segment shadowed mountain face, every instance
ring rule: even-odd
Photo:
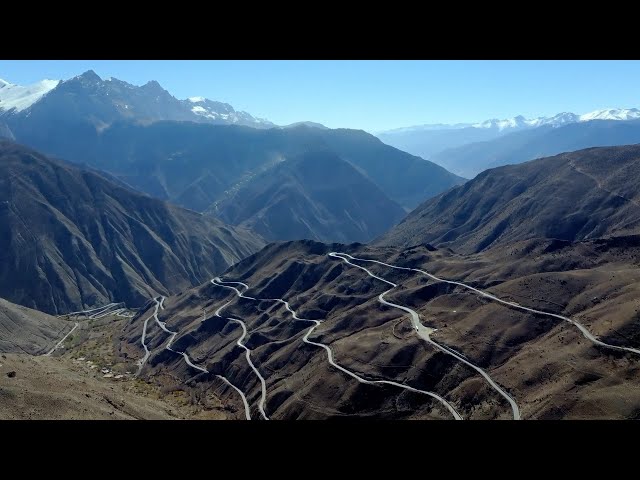
[[[624,146],[620,147],[594,148],[486,171],[464,185],[423,203],[399,224],[374,243],[378,245],[410,246],[427,242],[437,245],[449,246],[459,252],[474,252],[531,238],[554,238],[570,241],[635,233],[640,230],[640,146]]]
[[[230,227],[220,222],[123,188],[92,172],[49,159],[34,151],[8,141],[0,141],[0,250],[2,254],[0,265],[0,296],[19,304],[51,313],[63,313],[113,301],[126,302],[129,307],[139,306],[158,293],[174,292],[198,284],[259,248],[263,243],[258,236],[241,228]]]
[[[408,209],[464,180],[439,166],[386,145],[376,138],[361,131],[323,129],[304,125],[290,128],[257,129],[233,125],[212,125],[190,122],[158,121],[148,124],[125,117],[97,126],[91,116],[66,110],[60,114],[38,113],[41,105],[37,103],[18,117],[7,117],[6,121],[17,141],[29,145],[46,153],[104,170],[120,178],[132,187],[161,199],[165,199],[198,211],[203,211],[254,176],[268,170],[280,161],[308,151],[329,150],[353,165],[373,182],[390,198]],[[49,99],[50,93],[41,102]]]
[[[151,353],[141,375],[163,386],[182,378],[193,392],[209,389],[222,393],[222,401],[243,415],[241,397],[217,376],[223,376],[245,394],[254,420],[260,417],[261,383],[247,362],[245,351],[235,343],[244,335],[237,318],[246,324],[247,334],[242,339],[256,368],[265,381],[264,411],[272,419],[318,419],[354,416],[393,419],[452,419],[451,414],[440,403],[427,396],[389,385],[364,384],[329,364],[326,350],[303,339],[330,346],[335,363],[364,379],[393,381],[445,397],[464,419],[511,419],[514,415],[508,403],[476,370],[418,337],[406,311],[379,303],[379,296],[385,292],[385,300],[413,309],[423,325],[437,330],[429,336],[481,368],[514,398],[523,419],[595,418],[634,418],[640,409],[639,356],[597,346],[586,340],[575,326],[562,320],[517,309],[482,297],[467,288],[434,280],[422,274],[353,259],[372,273],[398,285],[393,287],[328,254],[332,251],[346,252],[358,258],[378,260],[398,266],[423,269],[441,278],[459,281],[520,305],[570,317],[582,322],[595,335],[608,344],[640,348],[637,266],[640,261],[640,236],[630,236],[572,243],[555,240],[531,240],[473,255],[463,255],[425,245],[405,249],[317,243],[306,241],[271,244],[226,271],[221,280],[246,282],[248,299],[240,298],[231,290],[209,283],[166,299],[157,316],[175,336],[171,352],[165,348],[170,335],[153,321],[147,322],[146,343]],[[140,342],[145,319],[154,317],[154,302],[116,334],[119,356],[132,363],[144,355]],[[276,298],[287,300],[300,318],[320,321],[320,325],[294,318]],[[174,352],[185,352],[191,362],[209,373],[188,366],[183,356]]]
[[[304,154],[281,163],[264,173],[252,179],[230,197],[217,204],[211,211],[225,222],[246,227],[257,232],[267,240],[284,240],[309,239],[322,241],[365,242],[383,233],[403,218],[405,213],[401,207],[390,199],[370,180],[359,172],[351,165],[330,152],[317,152]]]
[[[71,322],[65,321],[38,311],[14,304],[0,298],[0,353],[27,353],[33,355],[43,354],[49,351],[70,331],[73,326]]]

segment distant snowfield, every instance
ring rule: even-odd
[[[15,85],[0,79],[0,111],[8,111],[14,109],[17,111],[25,110],[35,103],[60,83],[60,80],[52,80],[46,79],[28,86]]]
[[[476,128],[496,128],[503,130],[508,128],[529,127],[536,127],[544,125],[551,125],[555,127],[571,123],[585,122],[595,120],[632,120],[640,118],[640,110],[636,108],[626,109],[607,108],[607,109],[596,110],[582,115],[578,115],[568,112],[560,113],[552,117],[540,117],[531,119],[527,119],[522,116],[501,120],[494,119],[470,125]]]
[[[442,130],[454,130],[467,128],[494,129],[501,131],[508,129],[525,128],[533,128],[545,125],[549,125],[556,127],[572,123],[586,122],[594,120],[614,120],[623,121],[640,119],[640,109],[636,108],[624,109],[626,108],[606,108],[579,115],[569,112],[563,112],[550,117],[540,117],[528,119],[523,116],[519,116],[507,119],[492,119],[477,123],[439,124],[431,124],[419,125],[378,132],[376,134],[398,134],[423,131]]]
[[[631,120],[640,118],[640,110],[636,108],[630,109],[609,109],[597,110],[580,116],[580,121],[601,120]]]

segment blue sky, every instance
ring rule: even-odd
[[[110,76],[138,85],[154,79],[176,97],[201,96],[230,103],[236,108],[283,125],[304,120],[316,121],[333,128],[346,127],[375,131],[419,124],[471,122],[494,118],[506,118],[521,114],[527,117],[553,114],[568,110],[579,114],[606,107],[640,107],[640,61],[310,61],[7,61],[0,60],[0,78],[18,84],[30,84],[43,78],[66,79],[93,68],[103,79]]]

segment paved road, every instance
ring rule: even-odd
[[[188,365],[193,368],[205,373],[209,373],[206,369],[197,365],[193,364],[188,356],[185,352],[174,352],[177,353],[183,356],[184,359],[187,364]]]
[[[177,332],[170,331],[166,326],[166,323],[159,320],[157,313],[154,318],[156,322],[164,332],[169,333],[170,337],[169,341],[165,347],[165,349],[166,349],[175,353],[179,353],[171,349],[171,345],[177,335]],[[160,301],[159,305],[162,309],[163,307],[163,303],[164,297]]]
[[[250,412],[250,408],[246,398],[244,394],[239,388],[234,385],[227,379],[224,376],[218,375],[215,376],[220,379],[224,382],[231,387],[236,390],[241,397],[244,405],[245,411],[245,416],[246,420],[251,420]]]
[[[601,341],[589,332],[586,327],[577,321],[565,316],[526,307],[514,302],[510,302],[461,282],[453,281],[440,278],[423,270],[404,267],[400,267],[375,260],[357,258],[347,254],[341,253],[345,256],[354,260],[375,263],[396,269],[418,272],[434,280],[441,282],[459,286],[472,291],[481,296],[503,304],[509,307],[537,314],[551,317],[568,322],[578,328],[585,338],[597,345],[607,348],[635,353],[640,355],[640,349],[612,345]],[[328,254],[335,257],[335,255]]]
[[[165,297],[161,296],[159,302],[156,297],[154,300],[156,303],[154,314],[152,316],[163,331],[170,335],[169,341],[165,347],[165,349],[182,356],[186,363],[191,367],[204,373],[210,373],[209,371],[202,367],[193,363],[185,352],[178,352],[172,349],[171,346],[178,333],[168,329],[165,322],[160,321],[158,317],[158,309],[160,308],[165,309],[164,304]],[[246,398],[240,389],[235,386],[227,379],[221,375],[216,375],[216,377],[222,380],[237,391],[241,396],[245,410],[245,417],[247,420],[251,420],[249,407]],[[146,334],[146,324],[151,317],[145,321],[143,329],[143,339]],[[143,344],[147,353],[148,350],[143,342]],[[148,352],[144,357],[148,358]],[[139,374],[142,367],[141,365],[138,374]]]
[[[113,315],[125,318],[131,318],[136,315],[127,312],[126,306],[122,301],[117,303],[112,303],[91,309],[73,312],[61,315],[57,315],[57,317],[76,316],[86,316],[91,319],[100,319],[109,315]],[[121,306],[124,308],[115,308]]]
[[[75,322],[75,324],[73,328],[53,347],[50,351],[43,355],[46,356],[50,356],[55,350],[59,348],[72,332],[79,326],[79,322]]]
[[[411,321],[419,337],[446,354],[450,355],[472,368],[485,378],[490,385],[504,398],[507,400],[511,407],[514,420],[521,420],[519,408],[515,400],[480,367],[470,362],[464,357],[453,350],[432,340],[429,335],[435,330],[423,326],[419,319],[419,315],[413,310],[407,307],[390,302],[384,299],[384,295],[391,291],[397,285],[372,273],[364,267],[352,263],[348,258],[355,260],[361,260],[346,254],[335,252],[330,252],[329,256],[340,259],[348,264],[365,271],[371,276],[392,286],[392,288],[379,295],[378,299],[382,304],[399,309],[410,314]]]
[[[141,343],[145,351],[145,355],[143,357],[138,363],[138,370],[135,376],[139,376],[140,373],[144,365],[150,356],[150,352],[145,342],[146,338],[146,334],[148,322],[151,318],[155,318],[159,322],[157,316],[160,303],[157,299],[157,296],[153,299],[155,302],[155,306],[154,313],[144,321],[143,325],[143,329],[141,339]]]
[[[110,304],[88,316],[91,319],[102,318],[102,315],[111,311],[111,309],[116,307],[120,304],[114,303]]]
[[[253,363],[250,356],[251,350],[242,343],[247,334],[246,324],[241,320],[229,317],[222,317],[220,314],[221,310],[229,304],[229,301],[228,303],[217,309],[215,315],[222,318],[226,318],[237,323],[241,326],[243,333],[236,343],[240,347],[244,349],[247,362],[258,377],[261,384],[261,398],[258,407],[261,414],[265,420],[269,420],[264,409],[266,398],[266,384],[265,380]],[[225,288],[232,289],[240,296],[244,298],[249,298],[254,299],[251,297],[245,297],[237,288],[217,283],[221,281],[219,277],[217,277],[211,280],[211,284]],[[240,282],[227,282],[230,283],[234,283],[238,284]]]
[[[115,303],[110,303],[110,304],[98,307],[91,309],[81,311],[71,312],[66,314],[60,315],[57,316],[59,317],[64,316],[68,316],[85,314],[98,311],[98,310],[102,310],[108,307],[114,306],[117,304]]]
[[[89,316],[90,319],[100,319],[110,315],[117,315],[117,313],[120,313],[126,309],[124,308],[116,308],[124,305],[124,303],[120,302],[122,303],[113,304]]]
[[[432,392],[417,389],[400,383],[386,380],[368,380],[334,362],[332,349],[327,345],[309,340],[309,337],[313,332],[321,323],[320,321],[301,318],[297,316],[297,313],[291,307],[287,301],[278,298],[260,299],[244,295],[239,289],[221,284],[222,280],[218,277],[210,281],[215,285],[233,289],[239,297],[259,301],[275,301],[283,304],[292,315],[295,320],[315,323],[309,329],[303,338],[304,342],[324,349],[327,353],[328,361],[332,366],[353,378],[361,383],[368,384],[386,384],[429,396],[441,402],[453,416],[457,420],[462,420],[462,418],[456,411],[450,403],[438,395]],[[239,282],[223,281],[227,283],[242,285],[248,290],[249,288],[246,284]],[[224,306],[219,309],[216,313],[217,316],[220,310],[231,302],[227,302]]]

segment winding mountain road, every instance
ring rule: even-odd
[[[230,302],[227,303],[217,309],[215,313],[215,316],[239,323],[243,331],[242,335],[236,342],[237,345],[245,350],[246,360],[259,379],[261,384],[261,398],[258,407],[261,414],[265,420],[269,420],[264,408],[266,400],[266,384],[265,380],[253,363],[250,356],[251,350],[242,343],[247,334],[246,324],[241,320],[229,317],[222,317],[220,313]],[[240,296],[244,298],[249,298],[255,300],[253,297],[245,297],[239,290],[234,287],[223,285],[220,283],[216,283],[216,281],[222,281],[217,277],[211,280],[211,283],[215,285],[234,290]],[[226,282],[229,283],[241,284],[239,282]]]
[[[291,307],[287,301],[279,298],[271,299],[260,299],[244,295],[238,288],[221,284],[226,283],[241,285],[248,291],[249,286],[241,282],[223,281],[218,277],[211,280],[212,284],[234,290],[239,297],[257,301],[275,301],[283,304],[287,310],[291,313],[294,320],[315,323],[309,329],[303,338],[304,342],[311,345],[322,348],[326,351],[329,364],[361,383],[366,384],[385,384],[394,386],[417,393],[423,394],[431,397],[443,404],[456,420],[462,420],[462,418],[449,402],[435,393],[414,388],[397,382],[386,380],[368,380],[349,370],[335,363],[332,350],[327,345],[309,340],[309,337],[322,322],[316,320],[306,319],[298,317],[296,312]],[[216,315],[220,316],[219,312],[231,302],[228,302],[216,311]],[[229,318],[231,320],[240,321],[238,320]],[[244,330],[246,335],[246,328]]]
[[[126,309],[119,306],[124,306],[124,303],[118,303],[109,306],[102,310],[93,314],[93,315],[89,316],[89,319],[100,319],[110,315],[116,315]]]
[[[106,305],[105,305],[91,309],[81,311],[71,312],[66,314],[60,315],[58,315],[58,317],[65,316],[80,315],[89,313],[94,312],[94,313],[100,310],[102,310],[109,307],[117,305],[116,303],[111,303]]]
[[[148,322],[151,318],[155,318],[159,323],[158,317],[157,317],[160,304],[156,297],[154,297],[155,305],[154,313],[144,321],[143,325],[143,329],[141,337],[141,343],[145,351],[145,355],[143,357],[138,363],[138,370],[135,376],[139,376],[144,365],[150,356],[150,352],[145,342],[146,338],[146,334]]]
[[[396,269],[418,272],[436,281],[459,286],[472,291],[481,296],[492,300],[513,308],[532,313],[551,317],[568,322],[578,328],[585,338],[597,345],[607,348],[625,351],[640,355],[640,349],[612,345],[601,341],[589,332],[586,327],[577,321],[568,317],[523,306],[515,302],[510,302],[461,282],[453,281],[440,278],[423,270],[392,265],[382,262],[376,260],[357,258],[345,253],[332,252],[328,255],[335,257],[341,255],[345,256],[353,260],[367,262],[375,263]],[[365,268],[358,266],[360,268]]]
[[[416,330],[419,337],[439,350],[453,357],[472,368],[485,378],[492,388],[496,390],[501,396],[507,400],[512,410],[514,420],[520,420],[521,417],[518,405],[512,397],[499,385],[489,376],[487,372],[480,367],[470,362],[464,357],[453,350],[434,341],[430,337],[430,333],[433,333],[434,329],[424,327],[420,321],[419,316],[415,311],[407,307],[390,302],[384,299],[384,295],[388,293],[398,285],[374,274],[364,267],[354,264],[347,257],[357,261],[358,259],[347,254],[343,254],[338,252],[330,252],[329,256],[340,259],[350,265],[363,270],[372,277],[390,285],[392,288],[384,292],[378,296],[379,303],[399,309],[410,314],[412,324]]]
[[[245,410],[245,416],[246,420],[251,420],[250,412],[250,408],[246,398],[244,394],[239,388],[234,385],[227,379],[224,376],[218,375],[215,376],[220,379],[228,385],[237,391],[237,393],[241,396]]]
[[[182,356],[188,366],[189,366],[204,373],[210,373],[209,371],[202,367],[193,363],[185,352],[178,352],[172,349],[171,345],[178,333],[168,329],[165,322],[160,321],[158,317],[158,309],[160,308],[165,309],[164,304],[165,297],[163,295],[158,302],[157,296],[154,300],[156,303],[154,314],[146,320],[143,329],[143,345],[146,351],[145,358],[139,368],[138,373],[139,375],[142,366],[150,354],[144,342],[144,338],[146,337],[146,329],[148,320],[153,317],[162,330],[170,335],[169,341],[165,347],[165,349]],[[243,392],[222,375],[215,375],[217,377],[237,391],[240,395],[245,409],[245,417],[247,420],[251,420],[250,411],[247,400]]]
[[[91,309],[73,312],[62,315],[57,315],[57,318],[71,316],[85,316],[91,319],[100,319],[110,315],[114,315],[119,317],[132,318],[134,315],[126,313],[126,306],[122,301],[117,303],[112,303]]]
[[[155,320],[162,330],[170,335],[169,341],[164,348],[175,353],[180,353],[175,351],[170,347],[177,335],[177,332],[174,332],[168,329],[165,322],[160,321],[157,315],[154,316]],[[164,297],[160,302],[159,306],[164,309],[163,304]]]

